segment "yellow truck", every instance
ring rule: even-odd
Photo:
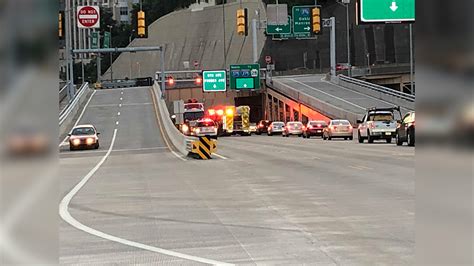
[[[250,124],[250,106],[228,106],[225,108],[225,112],[223,116],[222,128],[225,135],[239,134],[242,135],[251,135]]]

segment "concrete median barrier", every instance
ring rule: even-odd
[[[70,131],[75,119],[80,111],[85,102],[90,98],[93,91],[91,88],[90,90],[87,82],[80,89],[73,101],[60,113],[59,120],[59,135],[60,137],[66,134]]]
[[[170,117],[169,111],[166,106],[166,102],[162,98],[161,90],[159,84],[155,82],[153,86],[154,95],[157,103],[160,121],[163,128],[163,132],[166,136],[171,142],[175,149],[185,156],[189,155],[189,148],[190,144],[194,139],[187,137],[180,132],[175,126]]]

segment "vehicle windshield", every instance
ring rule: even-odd
[[[282,122],[275,122],[274,121],[273,126],[284,126],[284,123]]]
[[[374,114],[370,114],[369,117],[368,121],[375,121],[390,122],[394,120],[394,117],[392,113],[376,113]]]
[[[95,133],[95,132],[94,128],[90,127],[79,127],[81,128],[76,128],[72,131],[71,135],[94,135]]]
[[[189,121],[201,119],[204,115],[204,111],[199,111],[195,112],[185,112],[183,115],[184,120]]]

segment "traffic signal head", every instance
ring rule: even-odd
[[[200,76],[196,76],[195,79],[195,84],[197,85],[201,85],[202,83],[202,77]]]
[[[145,12],[143,11],[138,11],[137,16],[137,34],[139,38],[142,38],[146,37],[146,33],[145,16]]]
[[[319,34],[321,31],[321,23],[320,8],[318,7],[316,7],[312,9],[312,32],[315,34]]]
[[[58,23],[59,21],[58,34],[59,39],[64,39],[64,14],[63,12],[59,12]]]
[[[168,77],[167,81],[168,85],[172,86],[176,83],[175,82],[174,78],[170,76],[171,77]]]
[[[247,36],[248,34],[248,13],[247,8],[242,9],[242,8],[237,10],[237,31],[238,35],[243,36]]]

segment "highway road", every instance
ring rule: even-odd
[[[272,81],[282,83],[296,90],[304,93],[337,107],[355,114],[359,114],[361,119],[364,116],[366,109],[372,107],[392,107],[394,104],[370,96],[329,82],[325,80],[326,75],[306,75],[302,76],[294,76],[274,77]],[[411,110],[409,110],[401,107],[402,115]]]
[[[219,138],[218,143],[219,156],[209,162],[178,157],[170,152],[167,139],[163,137],[148,87],[97,91],[78,122],[94,124],[101,133],[101,146],[99,150],[69,152],[67,145],[60,148],[60,167],[61,189],[60,264],[177,264],[182,265],[230,263],[235,264],[291,264],[342,265],[375,264],[406,265],[414,263],[414,148],[383,143],[365,144],[348,141],[257,136]]]

